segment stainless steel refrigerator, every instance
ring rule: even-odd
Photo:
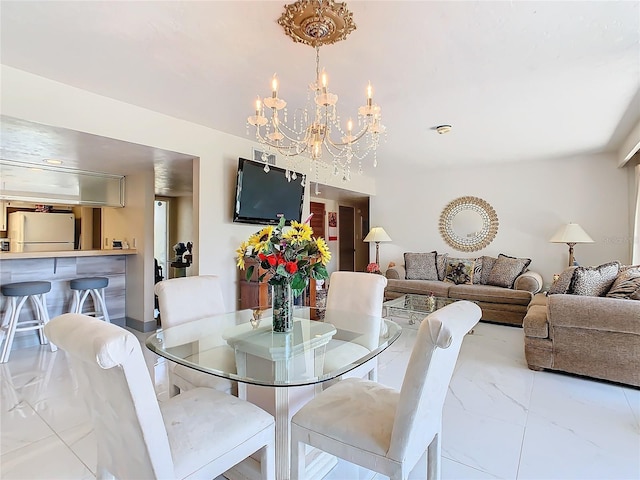
[[[73,214],[69,213],[14,212],[9,214],[8,224],[11,252],[63,251],[74,249],[74,237],[75,219]]]

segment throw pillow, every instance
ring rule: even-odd
[[[480,282],[475,282],[482,284],[487,284],[488,279],[491,271],[494,265],[498,258],[487,256],[482,256],[482,270],[480,280]]]
[[[487,280],[487,284],[511,289],[516,278],[527,268],[531,261],[530,259],[522,258],[517,258],[499,254],[498,258],[495,263],[491,271]]]
[[[483,260],[483,257],[479,257],[475,259],[475,264],[473,277],[474,283],[480,283],[480,279],[482,278]]]
[[[475,259],[448,258],[447,265],[444,281],[449,283],[460,284],[472,284],[475,264]]]
[[[437,251],[426,253],[404,253],[406,275],[406,279],[417,280],[438,280],[438,276],[436,266],[436,259]]]
[[[567,293],[576,295],[593,296],[603,296],[609,291],[619,272],[619,261],[606,263],[596,267],[576,267]]]
[[[567,268],[561,273],[559,277],[551,286],[548,292],[548,295],[555,294],[565,294],[568,292],[569,288],[574,272],[577,267],[573,266]]]
[[[640,290],[640,269],[631,268],[620,272],[606,295],[608,297],[614,298],[629,299],[635,292]]]
[[[437,254],[436,259],[436,263],[438,278],[438,280],[443,281],[446,273],[447,260],[448,254],[446,253],[444,254]]]

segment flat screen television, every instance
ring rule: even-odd
[[[289,226],[291,221],[301,222],[305,188],[302,184],[300,175],[290,181],[286,178],[284,169],[270,165],[269,173],[264,171],[264,164],[241,158],[240,157],[238,167],[233,222],[268,225],[274,225],[278,224],[280,216],[284,215]]]

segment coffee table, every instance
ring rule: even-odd
[[[383,317],[397,317],[408,318],[409,325],[413,325],[417,322],[419,323],[428,315],[434,311],[462,299],[460,299],[414,294],[406,294],[402,296],[383,303]]]

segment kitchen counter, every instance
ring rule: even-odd
[[[78,257],[91,257],[106,256],[129,255],[133,255],[137,254],[137,249],[106,249],[104,250],[78,250],[56,251],[28,252],[0,252],[0,260],[25,259],[59,258]]]
[[[138,260],[136,249],[78,250],[35,252],[0,252],[0,284],[33,281],[51,281],[51,290],[46,297],[47,309],[51,318],[71,310],[73,302],[73,292],[68,285],[72,279],[84,277],[108,277],[109,283],[105,290],[106,304],[112,322],[121,325],[125,325],[126,307],[126,279],[127,263]],[[37,334],[33,331],[19,333],[24,337],[23,345],[37,344]],[[4,297],[0,295],[0,314],[4,313],[8,303]],[[20,318],[27,319],[31,312],[31,308],[24,308]],[[91,310],[92,302],[89,300],[87,310]]]

